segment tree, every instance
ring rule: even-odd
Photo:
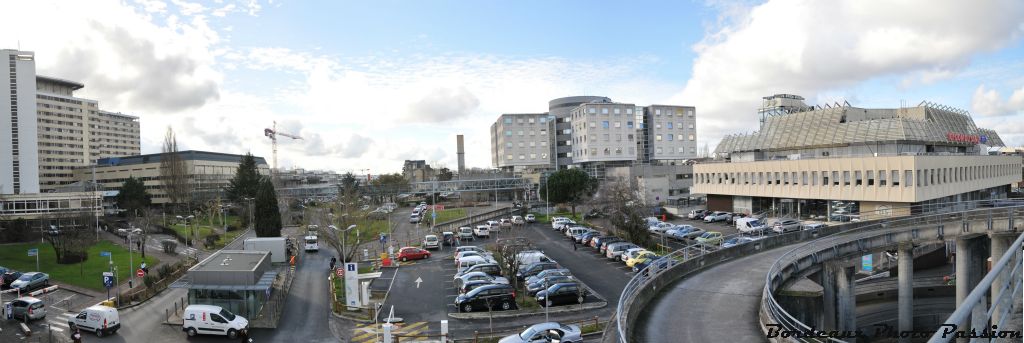
[[[645,247],[649,245],[650,236],[645,218],[647,208],[642,197],[635,189],[624,181],[605,183],[591,202],[594,207],[609,209],[609,220],[612,225],[620,234],[633,243]]]
[[[160,168],[160,174],[164,190],[172,205],[178,206],[183,205],[190,206],[192,191],[186,165],[184,161],[180,156],[174,132],[172,128],[168,126],[162,148],[162,152]]]
[[[59,264],[71,264],[85,261],[88,257],[87,251],[88,247],[92,245],[95,237],[88,224],[94,219],[90,213],[84,212],[78,213],[62,213],[54,215],[52,226],[47,227],[43,236],[46,241],[50,243],[55,252],[56,262]]]
[[[555,203],[569,203],[571,207],[573,216],[576,214],[576,207],[596,191],[598,183],[596,179],[590,176],[582,170],[574,168],[556,171],[549,176],[546,183],[542,185],[539,191],[541,196],[548,201]]]
[[[281,233],[281,229],[282,223],[276,193],[272,181],[268,178],[264,177],[259,184],[255,198],[254,211],[255,230],[258,237],[279,237]]]
[[[514,238],[498,239],[496,243],[496,250],[497,254],[494,255],[496,261],[500,268],[505,271],[511,284],[514,288],[518,289],[520,281],[515,277],[519,270],[522,255],[521,253],[527,251],[532,250],[532,246],[526,238],[519,237]]]
[[[226,193],[228,199],[236,203],[241,203],[244,198],[253,198],[256,196],[262,177],[259,173],[257,168],[255,159],[252,154],[247,152],[242,158],[236,170],[235,176],[230,181]]]
[[[449,181],[453,179],[453,172],[449,169],[445,167],[439,169],[439,171],[437,176],[437,180],[440,181]]]
[[[148,207],[151,203],[151,197],[146,189],[142,180],[130,176],[122,185],[116,199],[118,207],[133,215],[138,210],[142,210]]]
[[[341,187],[343,192],[352,191],[350,190],[355,190],[358,185],[358,181],[354,174],[350,172],[346,172],[348,173],[343,174],[341,180]]]

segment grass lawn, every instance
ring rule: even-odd
[[[126,282],[138,267],[142,260],[138,252],[132,252],[135,266],[129,267],[128,250],[108,241],[101,241],[88,249],[88,259],[83,263],[63,265],[57,264],[54,250],[50,244],[27,243],[3,245],[0,251],[0,265],[20,271],[36,271],[36,258],[27,256],[27,250],[31,248],[38,248],[40,271],[49,274],[51,280],[94,290],[101,291],[105,290],[102,283],[102,273],[109,270],[108,257],[99,256],[101,251],[108,251],[112,253],[113,261],[118,271],[117,275],[120,281]],[[155,266],[160,261],[148,255],[145,262],[151,267]]]
[[[461,208],[457,208],[453,209],[447,209],[436,212],[438,213],[436,221],[437,223],[441,223],[461,218],[466,217],[466,210]],[[426,219],[430,219],[429,215]]]
[[[222,233],[222,226],[216,226],[216,233],[220,234],[220,237],[216,243],[214,248],[219,248],[224,246],[229,243],[243,232],[244,232],[244,229],[237,229],[226,233]],[[189,227],[182,224],[177,224],[169,227],[183,237],[190,239],[192,234]],[[200,242],[207,236],[214,233],[214,228],[203,225],[198,225],[198,233],[199,237],[196,242]]]

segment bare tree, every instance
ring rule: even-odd
[[[55,252],[56,259],[58,264],[69,264],[81,262],[87,259],[87,250],[95,241],[93,233],[89,224],[94,218],[91,214],[86,212],[68,213],[61,213],[55,214],[53,218],[55,221],[53,225],[45,228],[44,239],[50,243]]]
[[[590,203],[594,207],[607,209],[610,222],[618,233],[634,243],[643,246],[648,246],[650,237],[644,217],[647,212],[647,207],[642,196],[638,190],[623,181],[613,181],[602,184]]]
[[[519,285],[519,281],[516,276],[519,271],[523,252],[532,250],[532,245],[528,240],[522,237],[513,237],[515,238],[498,239],[495,248],[495,258],[502,270],[504,270],[510,282],[514,289],[518,289]]]
[[[162,184],[166,194],[169,199],[172,206],[179,206],[184,205],[191,214],[191,203],[192,189],[186,164],[178,153],[179,152],[175,134],[172,128],[168,126],[162,148],[163,155],[161,156],[160,173]]]

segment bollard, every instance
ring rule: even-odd
[[[389,323],[385,323],[382,325],[383,337],[383,342],[388,343],[389,343],[393,342],[392,333],[392,328],[393,324]]]
[[[599,318],[598,316],[594,316],[594,321],[595,329],[599,329]]]
[[[448,342],[448,332],[449,328],[448,327],[448,320],[441,320],[441,334],[443,341],[444,342]]]
[[[169,313],[168,309],[165,308],[165,324],[168,324],[169,322]]]
[[[478,343],[479,341],[479,331],[474,331],[474,343]]]

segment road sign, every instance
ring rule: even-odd
[[[102,273],[103,277],[103,281],[104,285],[108,290],[114,286],[114,277],[113,273],[109,272],[104,272]]]
[[[145,275],[145,273],[143,269],[138,269],[136,272],[136,276],[140,278],[144,277]]]
[[[358,268],[356,263],[345,263],[345,286],[346,306],[355,307],[361,306],[359,296]]]
[[[28,256],[37,256],[38,254],[38,249],[36,248],[31,248],[33,249],[28,249]]]
[[[863,255],[862,258],[862,270],[867,271],[872,271],[873,267],[873,255],[869,254],[867,255]]]
[[[111,256],[111,252],[107,251],[101,251],[100,254],[101,257],[109,257]]]
[[[387,235],[383,233],[381,233],[379,239],[381,243],[386,243],[387,241]]]
[[[336,276],[339,277],[343,277],[344,275],[344,269],[342,268],[336,268]]]

